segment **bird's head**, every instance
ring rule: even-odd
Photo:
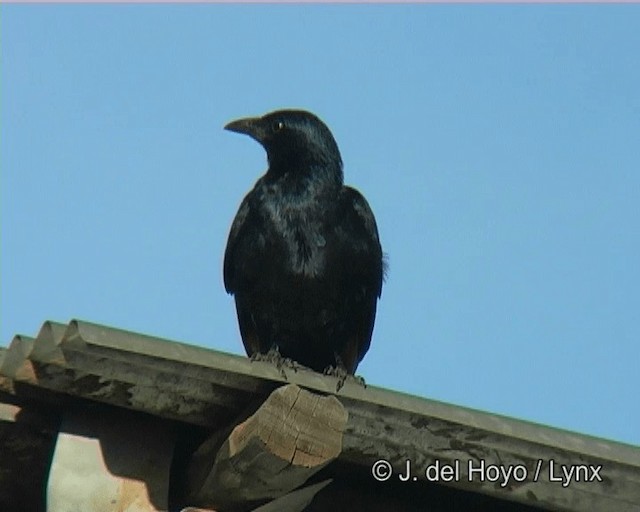
[[[260,143],[266,151],[269,163],[269,173],[279,175],[289,172],[301,173],[308,172],[315,172],[320,169],[332,172],[342,183],[342,161],[336,141],[328,128],[318,117],[311,113],[303,110],[279,110],[267,114],[261,117],[255,117],[239,119],[226,124],[225,129],[248,135]]]

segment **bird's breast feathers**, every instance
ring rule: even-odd
[[[332,208],[327,211],[327,205],[331,204],[314,194],[289,194],[281,187],[261,183],[256,187],[253,206],[259,213],[263,227],[263,233],[272,243],[264,246],[264,250],[272,253],[263,255],[268,258],[278,257],[282,259],[281,263],[293,273],[307,277],[319,277],[324,273],[326,266],[327,241],[332,222],[326,222],[333,217]]]

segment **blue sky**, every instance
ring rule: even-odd
[[[235,353],[243,353],[232,298],[223,291],[221,267],[228,230],[241,199],[267,167],[264,151],[254,141],[221,129],[231,119],[287,107],[309,108],[331,127],[343,155],[346,182],[362,190],[374,210],[390,265],[370,350],[358,371],[372,385],[640,445],[640,405],[637,397],[640,356],[640,6],[308,5],[91,5],[2,5],[1,9],[1,344],[7,345],[15,333],[35,334],[45,318],[64,322],[76,318]]]

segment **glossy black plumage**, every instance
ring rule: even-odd
[[[342,161],[336,142],[326,125],[312,113],[299,110],[281,110],[256,118],[239,119],[226,125],[225,129],[249,135],[261,144],[267,152],[269,168],[243,200],[232,225],[224,257],[224,281],[227,292],[234,294],[241,335],[247,354],[265,353],[276,347],[282,356],[318,371],[331,367],[353,374],[369,347],[383,280],[383,257],[374,215],[364,197],[355,189],[343,185]]]

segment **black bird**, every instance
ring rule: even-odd
[[[240,330],[246,352],[251,356],[278,351],[281,357],[290,359],[319,372],[326,371],[344,376],[353,373],[369,348],[383,280],[383,257],[374,215],[364,197],[356,189],[343,185],[342,162],[338,147],[328,127],[312,113],[300,110],[279,110],[260,117],[240,119],[226,124],[225,129],[248,135],[260,143],[267,152],[269,168],[242,201],[231,228],[224,259],[224,281],[227,292],[234,294]]]

